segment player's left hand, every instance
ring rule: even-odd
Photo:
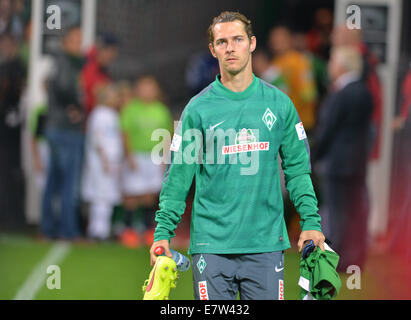
[[[324,245],[325,237],[322,232],[315,230],[306,230],[301,232],[298,243],[298,248],[299,252],[301,252],[304,245],[305,241],[309,240],[313,240],[315,247],[319,246],[322,251],[324,251]]]

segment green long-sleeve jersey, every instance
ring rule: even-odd
[[[278,89],[253,75],[253,80],[247,89],[241,92],[234,92],[222,85],[219,74],[215,81],[192,99],[183,110],[179,124],[175,131],[171,147],[171,159],[164,176],[160,198],[159,209],[156,213],[155,241],[172,238],[186,206],[185,200],[195,176],[195,191],[191,218],[190,253],[238,254],[245,253],[257,253],[284,250],[290,247],[284,217],[278,158],[280,154],[287,189],[294,204],[301,217],[300,223],[302,230],[321,230],[316,198],[310,176],[311,171],[309,149],[305,132],[294,105],[288,97]]]

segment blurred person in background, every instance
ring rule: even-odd
[[[305,33],[300,30],[296,30],[292,32],[293,44],[293,48],[301,53],[309,60],[311,64],[318,95],[317,100],[317,104],[321,102],[327,92],[329,86],[328,79],[327,68],[327,64],[326,60],[316,53],[309,50],[307,43],[307,37]],[[318,109],[316,105],[316,113],[318,113]]]
[[[121,104],[118,88],[112,84],[100,85],[96,90],[97,105],[93,109],[87,121],[85,152],[85,161],[83,170],[82,191],[83,200],[89,203],[89,216],[87,234],[91,239],[100,240],[106,240],[109,238],[111,229],[111,218],[114,206],[121,202],[121,191],[120,180],[121,166],[123,158],[123,146],[118,112]]]
[[[317,94],[311,62],[302,54],[293,48],[292,34],[289,28],[285,26],[277,26],[272,28],[269,34],[268,43],[270,50],[273,55],[272,64],[280,70],[286,80],[289,91],[289,96],[296,107],[299,115],[309,138],[311,132],[314,128],[315,124],[315,108],[317,100]]]
[[[204,51],[194,55],[190,58],[186,67],[185,74],[185,81],[191,95],[197,94],[201,90],[207,85],[215,79],[215,77],[219,71],[218,64],[214,58],[210,56],[208,51]]]
[[[362,69],[361,78],[365,83],[372,97],[373,101],[372,130],[369,138],[373,141],[372,151],[370,155],[370,159],[375,160],[379,158],[381,143],[381,134],[383,106],[382,103],[382,90],[381,85],[377,71],[378,64],[379,64],[378,58],[372,53],[362,39],[362,32],[358,29],[348,29],[345,24],[334,27],[331,36],[331,40],[333,47],[340,46],[353,46],[361,53],[363,67]]]
[[[31,0],[0,0],[0,35],[5,34],[10,34],[14,38],[20,42],[24,40],[26,26],[31,17],[31,13],[30,9],[31,5]]]
[[[124,168],[122,178],[124,199],[123,203],[125,214],[125,220],[126,228],[120,236],[120,240],[127,246],[138,246],[142,240],[147,244],[152,244],[154,229],[153,230],[154,216],[164,173],[164,166],[153,163],[151,156],[151,151],[158,142],[151,140],[152,133],[159,128],[167,129],[171,134],[173,124],[170,112],[166,105],[162,102],[162,92],[156,79],[151,75],[140,77],[136,82],[134,88],[134,98],[122,109],[120,117],[123,134],[126,157],[126,164]],[[169,154],[166,149],[164,154]]]
[[[5,33],[0,36],[0,219],[3,225],[7,222],[14,225],[21,224],[24,222],[24,181],[21,163],[21,126],[23,122],[23,118],[20,103],[26,80],[26,68],[18,55],[19,45],[16,39],[10,34]]]
[[[325,60],[329,60],[329,53],[331,46],[331,35],[333,27],[333,14],[331,10],[327,8],[320,8],[315,11],[314,16],[313,27],[309,30],[305,36],[308,50],[314,54]]]
[[[321,179],[322,203],[320,207],[320,214],[323,219],[325,233],[333,245],[333,249],[340,254],[339,270],[345,272],[349,265],[363,266],[365,261],[367,246],[367,227],[369,208],[369,203],[366,182],[367,161],[370,150],[369,134],[370,130],[373,104],[372,98],[365,84],[361,79],[362,65],[361,53],[351,46],[346,47],[340,46],[332,49],[328,70],[332,85],[331,92],[324,100],[315,137],[315,144],[313,149],[312,158]]]
[[[19,54],[26,68],[28,67],[29,53],[29,46],[31,30],[31,0],[0,0],[0,35],[7,34],[11,35],[19,44]]]
[[[263,49],[258,49],[252,54],[254,72],[257,76],[275,86],[288,95],[288,89],[287,84],[284,77],[281,72],[278,68],[271,64],[268,53]]]
[[[45,134],[50,150],[50,162],[47,175],[47,179],[42,206],[41,230],[44,237],[51,239],[59,238],[69,240],[76,240],[81,234],[79,224],[79,212],[80,184],[83,153],[85,113],[82,103],[82,88],[79,79],[84,60],[81,52],[82,36],[80,27],[75,26],[67,30],[62,40],[62,50],[56,55],[54,68],[48,80],[48,107],[45,128]],[[56,199],[59,200],[59,212],[54,212]]]
[[[96,88],[100,85],[109,83],[111,80],[108,70],[108,68],[116,58],[118,53],[118,40],[114,35],[108,34],[102,34],[97,37],[96,46],[91,49],[87,55],[86,62],[81,74],[82,80],[84,87],[85,99],[85,103],[84,103],[87,114],[90,113],[96,104]]]

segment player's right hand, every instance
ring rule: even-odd
[[[172,253],[170,252],[169,245],[169,241],[167,240],[158,240],[160,241],[155,241],[152,245],[150,249],[150,265],[153,266],[154,266],[155,263],[157,258],[156,254],[154,252],[155,248],[156,248],[159,246],[163,247],[165,251],[165,255],[171,258],[172,258]]]

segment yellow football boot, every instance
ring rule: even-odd
[[[176,281],[178,277],[177,269],[176,264],[172,259],[166,256],[157,257],[155,265],[150,273],[149,277],[145,282],[143,286],[143,292],[145,292],[143,300],[168,300],[170,289],[176,287]]]

